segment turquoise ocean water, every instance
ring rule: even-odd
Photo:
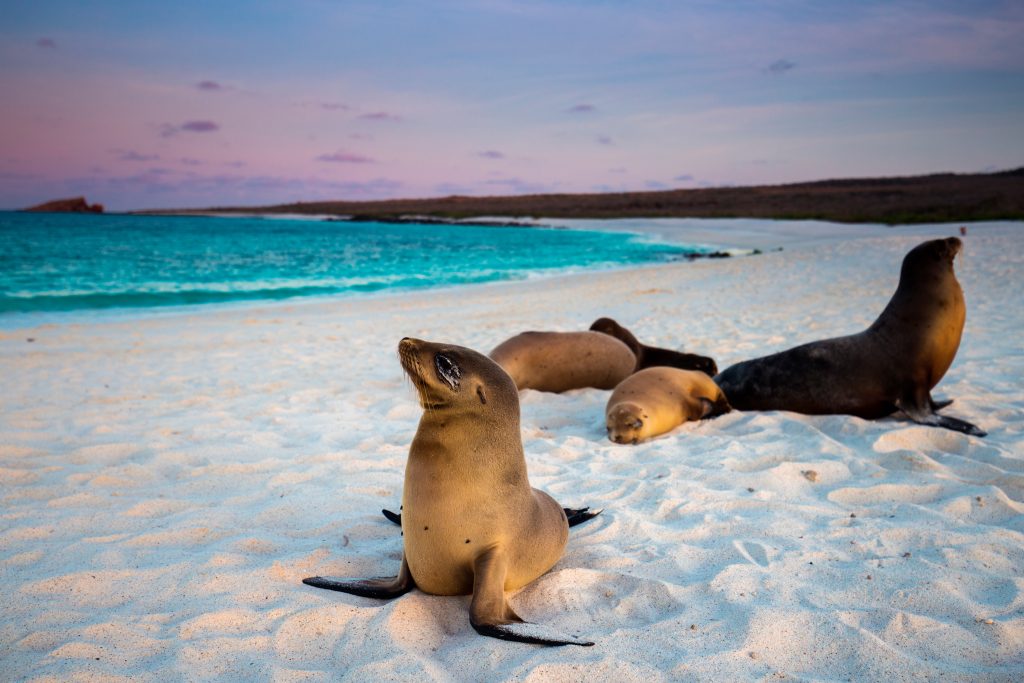
[[[707,249],[653,242],[632,234],[533,228],[331,222],[318,220],[107,215],[29,214],[2,212],[0,216],[0,320],[24,314],[167,307],[323,295],[340,295],[520,279],[561,272],[676,260]]]

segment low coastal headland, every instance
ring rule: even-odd
[[[42,213],[104,213],[104,205],[96,203],[90,205],[84,196],[70,198],[53,200],[24,209],[25,212]]]
[[[452,196],[436,198],[369,201],[338,201],[306,202],[256,207],[217,207],[202,209],[155,210],[141,213],[233,213],[300,214],[344,216],[361,220],[394,221],[416,216],[418,223],[424,218],[455,220],[499,216],[596,219],[631,218],[733,218],[808,219],[850,223],[910,224],[1024,219],[1024,167],[996,173],[962,174],[949,173],[907,177],[827,180],[794,184],[618,193],[574,194],[544,194],[513,196]]]

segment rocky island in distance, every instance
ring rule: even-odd
[[[95,213],[99,214],[104,212],[104,206],[98,203],[89,205],[84,196],[78,197],[53,200],[24,209],[25,212],[73,213]]]

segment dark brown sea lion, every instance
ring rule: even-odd
[[[517,335],[501,343],[488,355],[512,377],[519,390],[528,389],[556,393],[582,388],[612,389],[636,369],[636,357],[629,347],[615,338],[592,331],[569,332],[529,331]]]
[[[548,645],[593,645],[590,641],[558,633],[548,627],[524,622],[510,607],[504,592],[521,588],[549,570],[561,557],[567,541],[569,524],[563,509],[547,494],[529,486],[520,430],[520,413],[517,389],[510,376],[488,357],[466,348],[405,338],[398,346],[402,365],[418,391],[424,412],[410,449],[403,492],[403,558],[398,577],[381,579],[306,578],[304,584],[363,596],[384,599],[397,597],[416,587],[433,595],[471,595],[470,622],[479,633],[497,638]]]
[[[713,358],[667,349],[647,346],[639,342],[635,336],[627,329],[623,327],[613,319],[604,317],[597,320],[590,326],[590,330],[600,332],[616,338],[623,342],[633,351],[637,358],[636,370],[659,366],[673,367],[686,370],[697,370],[712,376],[717,373],[717,366]]]
[[[953,261],[963,244],[957,237],[928,241],[912,249],[903,260],[898,288],[876,322],[859,334],[812,342],[778,353],[732,365],[714,378],[736,410],[787,410],[808,414],[851,414],[867,419],[881,418],[901,409],[913,422],[946,428],[982,437],[986,433],[971,423],[935,412],[951,402],[935,403],[929,392],[947,372],[958,350],[965,319],[965,304],[962,290],[954,274]]]

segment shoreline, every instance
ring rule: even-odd
[[[527,276],[473,283],[452,283],[410,288],[383,288],[373,291],[351,291],[270,299],[242,299],[208,303],[74,309],[65,311],[10,312],[0,315],[0,333],[59,325],[75,325],[221,313],[236,310],[252,310],[292,305],[318,305],[348,299],[383,300],[419,293],[435,292],[442,295],[474,287],[510,287],[535,281],[557,281],[582,275],[670,267],[729,256],[733,257],[756,256],[778,251],[806,248],[814,245],[892,235],[925,235],[941,231],[955,232],[960,224],[935,224],[900,226],[873,224],[858,225],[856,234],[850,234],[850,226],[832,222],[747,219],[635,219],[601,220],[546,219],[540,229],[555,229],[612,232],[651,239],[664,244],[676,244],[710,250],[705,254],[691,255],[668,261],[639,264],[620,264],[529,272]],[[974,230],[983,230],[1003,225],[1017,225],[1024,230],[1024,222],[994,221],[972,225]],[[269,220],[311,220],[307,217],[267,216]],[[240,215],[210,216],[236,219]]]

